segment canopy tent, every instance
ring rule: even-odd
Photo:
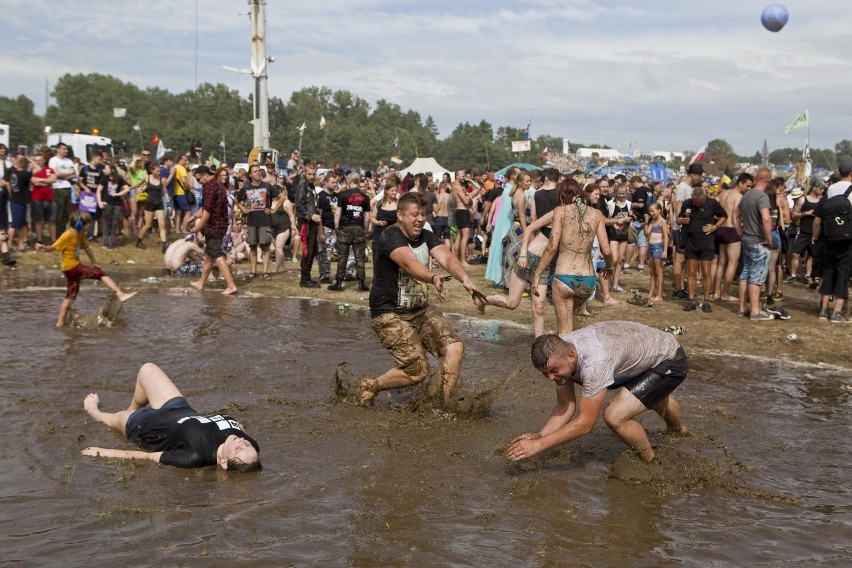
[[[442,166],[432,157],[426,157],[424,158],[417,158],[406,168],[397,172],[401,179],[405,177],[409,173],[413,175],[421,173],[431,172],[433,175],[433,179],[440,180],[444,173],[452,173]]]
[[[536,170],[540,170],[542,169],[532,164],[526,163],[513,163],[493,173],[496,175],[504,175],[510,168],[515,167],[528,171]]]

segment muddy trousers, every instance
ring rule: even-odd
[[[343,226],[338,229],[337,240],[338,263],[336,277],[337,280],[343,280],[346,275],[347,269],[347,263],[350,254],[350,250],[354,250],[356,277],[362,282],[365,278],[366,236],[366,232],[363,226],[359,225],[353,226]]]

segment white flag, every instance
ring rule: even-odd
[[[511,141],[512,148],[511,152],[517,152],[530,151],[531,147],[531,140],[524,140],[520,141]]]
[[[114,108],[113,110],[115,119],[116,118],[122,118],[126,116],[126,108]]]
[[[166,149],[162,140],[163,139],[159,139],[157,148],[156,153],[156,160],[159,162],[166,153]]]
[[[326,127],[326,121],[324,117],[325,116],[321,116],[320,124],[320,128],[323,129],[327,128]]]

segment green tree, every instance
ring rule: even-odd
[[[27,96],[21,95],[16,98],[0,97],[0,122],[7,124],[9,128],[9,142],[12,150],[21,145],[27,146],[31,151],[36,144],[44,143],[42,119],[34,114],[34,104]]]

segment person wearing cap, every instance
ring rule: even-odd
[[[848,288],[849,280],[852,275],[852,241],[846,240],[825,240],[822,250],[822,271],[819,292],[821,298],[819,320],[827,320],[833,323],[848,323],[852,321],[844,315],[845,304],[848,298]],[[817,206],[813,228],[813,243],[817,243],[826,215],[826,203],[834,197],[845,195],[852,207],[852,192],[848,192],[852,184],[852,159],[841,159],[838,165],[838,169],[841,179],[829,187],[826,192],[826,198]],[[834,299],[833,310],[829,315],[828,306],[832,295]]]
[[[208,166],[200,166],[195,170],[194,175],[203,186],[201,208],[198,222],[189,231],[193,233],[201,233],[205,236],[204,259],[202,265],[202,272],[199,280],[190,284],[197,289],[201,291],[209,276],[215,263],[226,283],[226,289],[221,293],[227,295],[236,293],[237,289],[230,271],[222,244],[228,230],[229,219],[228,195],[224,186],[215,178],[214,173]]]
[[[672,269],[673,275],[673,297],[684,299],[688,298],[688,293],[683,284],[685,263],[684,248],[685,232],[681,231],[679,224],[676,221],[673,225],[675,255]],[[687,170],[687,176],[681,179],[674,192],[674,212],[680,212],[683,203],[692,197],[692,191],[694,187],[701,187],[704,171],[701,163],[690,164]]]
[[[801,279],[798,274],[802,257],[807,256],[804,281],[808,284],[812,284],[812,277],[813,261],[815,254],[813,234],[813,227],[816,209],[823,198],[825,190],[824,184],[817,184],[812,186],[807,195],[798,197],[791,214],[792,220],[798,223],[799,232],[792,246],[792,256],[790,266],[791,275],[786,282],[793,283]]]

